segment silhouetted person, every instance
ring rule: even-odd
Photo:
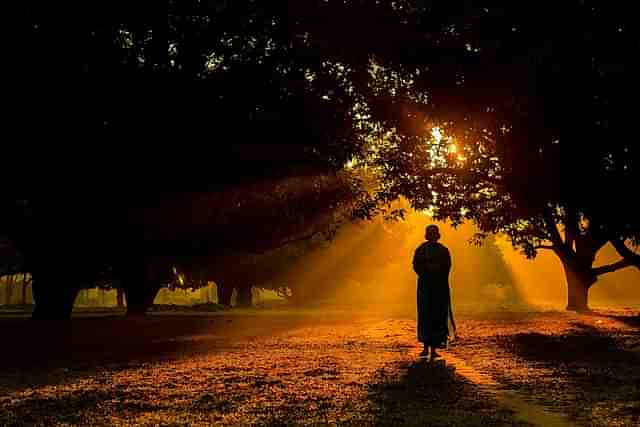
[[[426,226],[425,237],[426,241],[416,249],[413,260],[413,268],[418,276],[417,299],[417,318],[418,322],[417,331],[418,340],[424,344],[424,349],[421,355],[426,356],[430,353],[432,359],[438,357],[436,348],[445,348],[449,334],[448,327],[448,321],[450,313],[450,291],[448,278],[451,267],[451,259],[449,251],[446,247],[438,242],[440,235],[438,227],[434,225]]]

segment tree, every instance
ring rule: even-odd
[[[220,256],[227,250],[264,251],[306,235],[320,204],[327,218],[342,191],[325,183],[357,157],[378,170],[384,182],[375,199],[364,201],[358,215],[367,217],[401,194],[407,196],[416,208],[438,207],[440,218],[475,220],[486,231],[505,231],[531,255],[544,246],[552,246],[569,268],[572,283],[587,287],[594,275],[587,255],[605,241],[614,243],[628,264],[638,264],[628,238],[637,238],[637,223],[623,198],[609,190],[636,176],[635,149],[618,136],[627,134],[630,114],[620,106],[630,90],[634,91],[635,66],[629,59],[637,49],[631,27],[613,7],[550,3],[431,2],[257,1],[209,2],[168,0],[131,3],[113,1],[87,6],[25,5],[19,38],[23,43],[12,63],[21,92],[15,98],[12,123],[32,156],[46,161],[32,163],[46,180],[19,183],[1,199],[0,228],[24,257],[25,270],[32,274],[36,317],[68,317],[79,287],[107,279],[120,280],[132,315],[142,313],[159,288],[172,279],[176,258],[188,266],[202,256]],[[222,194],[241,194],[251,201],[278,186],[277,181],[305,177],[325,190],[310,200],[297,192],[290,210],[276,197],[255,207],[274,209],[268,221],[275,233],[266,233],[254,211],[226,229],[229,207],[220,215],[211,212]],[[438,126],[459,141],[460,153],[446,153],[448,140],[441,138],[425,155],[425,129]],[[581,181],[561,167],[570,159],[595,172]],[[192,228],[193,206],[208,202],[206,221]],[[580,151],[580,142],[595,138],[612,143]],[[348,200],[362,200],[364,187],[354,180]],[[584,188],[605,189],[606,203],[596,202]],[[567,239],[559,242],[555,225],[567,225]],[[65,275],[70,258],[81,268]],[[566,35],[566,22],[576,22],[576,30]],[[572,307],[586,306],[586,291],[582,301],[569,302]],[[615,216],[601,206],[617,206]],[[435,201],[431,190],[444,196]],[[45,147],[41,141],[60,141]]]
[[[374,56],[396,60],[394,46],[380,26],[411,44],[412,39],[405,34],[408,2],[286,2],[259,1],[209,2],[169,0],[135,3],[112,1],[89,6],[27,4],[22,12],[21,46],[15,61],[16,81],[25,89],[15,100],[16,127],[30,149],[37,143],[40,162],[32,164],[47,181],[21,182],[3,202],[10,214],[0,222],[25,257],[25,265],[34,277],[35,317],[68,317],[78,288],[105,279],[120,280],[131,313],[142,313],[159,287],[170,279],[173,259],[223,253],[229,241],[215,234],[224,225],[211,216],[213,228],[195,238],[182,227],[190,221],[188,205],[204,194],[232,191],[250,193],[262,181],[300,177],[322,181],[343,168],[362,148],[370,129],[365,124],[373,114],[398,117],[396,106],[412,100],[421,102],[425,99],[408,91],[412,84],[401,63],[395,68],[384,68]],[[154,228],[154,222],[166,224],[156,206],[181,201],[183,210],[173,211],[182,231]],[[83,269],[60,283],[70,256]],[[282,241],[301,238],[286,227],[274,234]],[[88,142],[101,150],[99,162],[83,150]],[[40,142],[53,138],[59,142],[48,152]],[[318,209],[301,197],[299,211]],[[48,79],[40,79],[42,63],[47,65]],[[240,238],[252,252],[256,245]],[[263,239],[262,250],[274,243]],[[328,199],[324,213],[334,208]],[[278,140],[280,144],[263,144],[267,140]],[[207,141],[207,155],[200,146]]]
[[[640,259],[637,248],[640,231],[627,185],[638,180],[638,151],[629,141],[634,132],[634,120],[625,104],[640,94],[637,78],[638,70],[634,59],[638,52],[637,35],[627,24],[627,16],[619,7],[592,6],[587,3],[555,5],[512,4],[499,6],[459,2],[460,11],[448,23],[452,29],[450,50],[460,65],[455,86],[446,86],[453,104],[432,104],[433,115],[416,132],[392,131],[377,140],[369,161],[383,180],[375,197],[376,205],[384,205],[401,196],[409,199],[413,208],[431,210],[437,218],[458,224],[465,220],[474,221],[484,233],[504,233],[530,258],[539,250],[551,250],[560,258],[565,269],[568,288],[568,309],[583,310],[587,308],[588,291],[600,275],[631,266],[640,267]],[[611,243],[622,257],[618,262],[603,266],[593,266],[596,253],[607,243]],[[572,32],[566,32],[566,22],[572,22]]]
[[[171,280],[173,259],[213,255],[244,245],[250,250],[263,250],[288,239],[299,238],[300,222],[286,223],[289,214],[306,221],[327,214],[318,210],[320,201],[329,210],[342,201],[341,189],[322,187],[358,148],[352,143],[354,99],[344,85],[340,65],[298,54],[305,42],[289,34],[286,7],[268,2],[237,2],[222,7],[208,3],[173,0],[132,5],[112,1],[89,9],[75,4],[72,8],[30,4],[25,7],[20,60],[16,61],[18,79],[28,90],[19,97],[30,98],[30,107],[17,99],[17,123],[25,140],[35,144],[52,137],[62,142],[50,153],[39,150],[40,158],[47,157],[47,163],[34,165],[48,181],[19,183],[3,200],[2,229],[24,257],[26,270],[32,273],[36,318],[68,317],[79,288],[103,280],[119,280],[126,295],[129,314],[142,314],[161,285]],[[276,181],[299,177],[327,191],[324,195],[314,190],[286,203],[297,203],[291,210],[280,203],[286,195],[274,195],[275,206],[264,203],[259,207],[284,209],[269,218],[271,227],[281,227],[268,233],[253,225],[258,242],[247,240],[240,229],[225,228],[224,219],[213,212],[221,194],[236,193],[239,205],[279,186]],[[195,236],[189,204],[199,204],[206,195],[211,195],[207,209],[212,226]],[[105,148],[98,163],[77,149],[88,142]],[[55,83],[38,80],[38,67],[45,62]],[[155,145],[159,141],[180,141],[180,145],[161,150]],[[210,142],[206,157],[198,146],[203,139]],[[70,260],[81,267],[64,276]],[[261,140],[280,140],[280,144],[261,144]],[[240,219],[234,224],[248,226]]]

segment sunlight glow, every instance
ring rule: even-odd
[[[348,161],[347,161],[345,165],[345,168],[348,169],[352,169],[357,165],[357,161],[356,159],[352,159]]]
[[[431,134],[436,143],[438,143],[438,144],[442,141],[443,137],[443,134],[440,128],[441,127],[433,127],[431,130]]]
[[[428,217],[433,217],[435,213],[435,208],[432,204],[428,209],[425,209],[421,211],[422,213],[423,214]]]

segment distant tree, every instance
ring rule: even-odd
[[[122,289],[119,288],[115,291],[117,292],[116,299],[116,303],[118,308],[123,308],[124,306],[124,294],[122,290]]]

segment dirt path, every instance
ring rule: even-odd
[[[582,315],[564,312],[528,313],[504,313],[485,318],[470,317],[461,321],[460,333],[463,338],[450,349],[452,354],[477,370],[489,376],[502,387],[515,392],[548,411],[565,415],[571,423],[586,426],[640,426],[640,318],[635,311],[602,311]]]
[[[530,353],[528,329],[546,332],[541,337],[572,345],[583,345],[591,341],[572,343],[572,320],[556,315],[537,315],[499,319],[460,318],[463,339],[445,353],[445,361],[432,363],[418,359],[414,321],[372,317],[351,318],[317,313],[313,315],[265,314],[258,316],[160,316],[133,322],[123,319],[79,319],[64,333],[56,337],[50,331],[40,332],[59,346],[37,346],[36,332],[16,329],[18,323],[3,331],[17,350],[3,356],[0,379],[0,426],[122,425],[163,426],[234,425],[429,425],[434,426],[633,425],[638,408],[638,390],[633,388],[639,364],[618,347],[607,347],[607,354],[620,363],[611,373],[625,378],[624,388],[605,403],[601,396],[608,388],[598,388],[596,397],[567,372],[552,366],[558,360],[545,361]],[[621,325],[617,333],[603,327],[601,335],[634,346],[637,328]],[[593,371],[603,368],[595,362],[603,352],[590,352],[591,360],[578,353],[577,360]],[[605,418],[597,416],[603,408],[618,408]],[[578,417],[571,408],[580,398],[583,403]],[[600,335],[592,333],[589,338],[599,340]],[[564,398],[559,403],[554,400],[557,394]]]
[[[477,385],[483,392],[493,396],[500,406],[506,407],[513,412],[515,419],[541,427],[572,427],[576,424],[572,422],[563,414],[554,412],[543,406],[530,401],[522,393],[504,388],[490,376],[475,369],[462,360],[447,352],[443,352],[443,357],[447,364],[453,367],[456,373]]]

